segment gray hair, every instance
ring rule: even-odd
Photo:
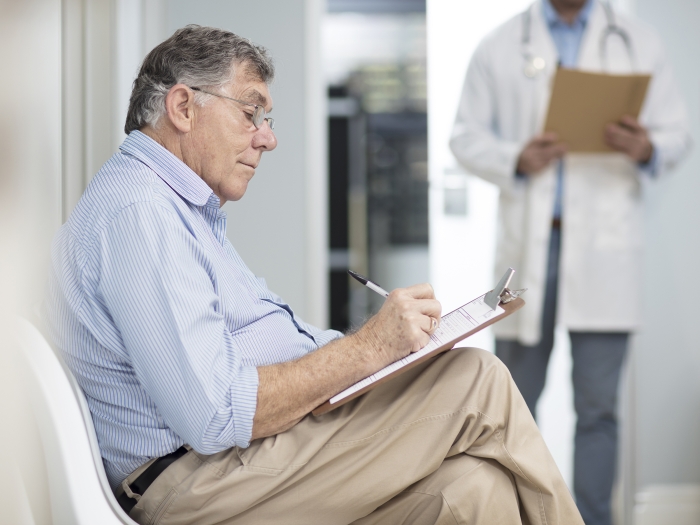
[[[274,74],[274,65],[266,49],[230,32],[215,28],[189,25],[178,30],[169,38],[154,48],[145,58],[133,85],[124,130],[128,134],[147,125],[156,126],[159,120],[165,113],[165,99],[171,87],[179,83],[192,87],[218,88],[230,82],[234,76],[234,67],[239,64],[246,69],[248,74],[268,84],[272,81]],[[195,103],[201,105],[211,97],[198,91],[195,95]]]

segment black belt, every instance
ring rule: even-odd
[[[163,471],[178,459],[187,453],[188,449],[183,446],[170,454],[157,459],[129,485],[132,492],[142,496],[148,488]],[[137,500],[128,496],[125,491],[116,499],[124,511],[128,514],[136,504]]]

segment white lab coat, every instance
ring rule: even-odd
[[[463,167],[500,187],[498,238],[495,279],[510,265],[516,270],[513,286],[528,289],[525,308],[494,326],[497,338],[518,340],[525,345],[539,342],[556,177],[554,165],[526,181],[514,178],[517,159],[525,144],[543,128],[557,56],[539,1],[531,6],[531,51],[546,62],[546,70],[534,79],[525,77],[522,50],[523,15],[515,16],[485,38],[475,52],[469,66],[450,144],[452,151]],[[640,293],[643,247],[642,190],[651,177],[622,154],[570,154],[565,157],[561,257],[556,321],[575,331],[633,331],[640,325]],[[646,25],[615,12],[617,24],[629,34],[637,66],[636,71],[654,75],[639,120],[648,129],[659,159],[656,176],[663,176],[690,149],[690,137],[686,111],[656,32]],[[599,49],[600,36],[607,23],[603,7],[596,1],[591,11],[579,52],[578,69],[603,72]],[[621,38],[612,35],[607,41],[607,73],[630,73],[633,67]]]

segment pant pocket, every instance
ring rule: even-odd
[[[155,513],[152,521],[152,525],[160,525],[163,518],[167,513],[171,506],[174,502],[179,494],[174,490],[176,489],[171,489],[158,507]]]
[[[285,472],[297,470],[305,465],[310,458],[304,458],[303,451],[295,450],[290,443],[283,442],[274,437],[253,441],[250,446],[245,449],[237,448],[238,457],[247,470],[270,475],[277,475]]]

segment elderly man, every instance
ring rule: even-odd
[[[268,86],[274,71],[265,50],[230,32],[189,25],[155,48],[144,61],[133,88],[122,147],[97,174],[54,244],[48,317],[54,340],[87,396],[109,480],[121,505],[138,523],[321,523],[582,523],[577,510],[523,400],[504,366],[494,356],[480,350],[455,350],[410,371],[330,413],[314,418],[310,411],[347,386],[427,344],[441,311],[429,284],[393,291],[380,311],[355,333],[347,336],[308,325],[247,268],[225,236],[226,216],[220,207],[243,196],[263,153],[276,148]]]

